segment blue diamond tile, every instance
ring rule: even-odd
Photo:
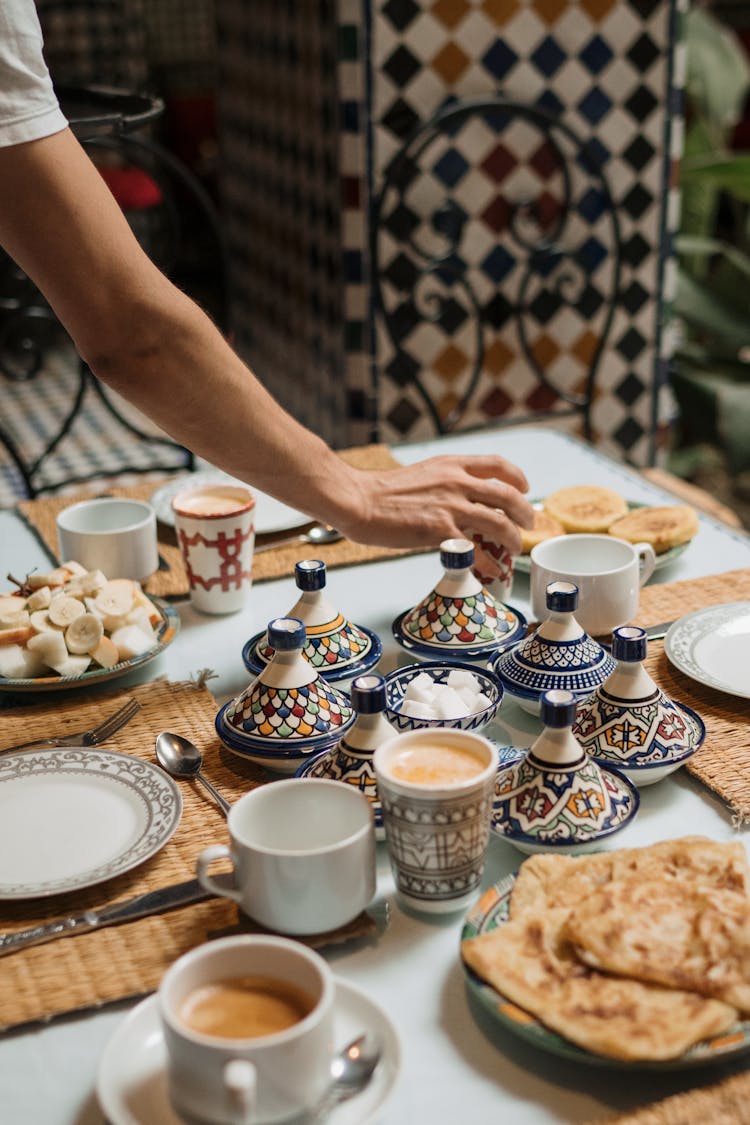
[[[547,78],[552,77],[566,59],[566,54],[560,47],[553,37],[547,36],[529,57],[539,71]]]
[[[502,281],[512,270],[516,263],[516,259],[502,246],[496,246],[484,259],[481,263],[481,267],[484,272],[493,282],[498,283]]]
[[[585,192],[578,205],[578,210],[582,217],[592,224],[598,220],[607,209],[607,203],[606,198],[603,192],[592,187]]]
[[[555,116],[562,116],[565,108],[563,103],[551,89],[546,89],[538,98],[536,104],[539,108],[547,111]]]
[[[584,118],[592,125],[599,123],[612,107],[612,103],[610,99],[598,86],[594,86],[578,104],[577,108]]]
[[[502,40],[498,38],[494,42],[491,48],[486,52],[481,61],[487,71],[494,77],[498,79],[505,78],[519,60],[519,56]]]
[[[576,157],[576,162],[588,174],[600,171],[611,158],[611,153],[598,137],[590,137],[581,148]]]
[[[607,250],[596,237],[591,236],[579,247],[575,256],[582,269],[592,274],[607,256]]]
[[[432,171],[445,186],[452,188],[464,177],[470,166],[468,162],[457,149],[449,148],[433,166]]]
[[[605,40],[597,34],[593,36],[579,54],[579,59],[591,73],[596,75],[600,74],[614,57],[613,52]]]

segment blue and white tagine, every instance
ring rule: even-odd
[[[617,662],[614,671],[589,699],[579,704],[573,732],[586,751],[601,764],[615,766],[640,787],[657,782],[684,764],[700,748],[705,736],[705,727],[700,717],[688,707],[669,698],[656,684],[643,664],[647,654],[646,630],[624,625],[613,632],[612,653]]]
[[[571,731],[576,712],[576,698],[570,691],[556,690],[543,694],[540,711],[544,729],[521,760],[498,770],[492,816],[492,830],[524,853],[551,852],[574,854],[595,850],[631,822],[639,807],[638,793],[630,781],[617,771],[600,765],[588,756]]]

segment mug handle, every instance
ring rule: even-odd
[[[635,549],[639,557],[639,585],[643,586],[651,576],[655,568],[656,562],[656,555],[653,548],[649,543],[642,542],[635,545]]]
[[[257,1070],[255,1066],[250,1060],[242,1059],[233,1059],[225,1064],[222,1074],[223,1083],[230,1102],[233,1113],[236,1117],[237,1122],[249,1125],[256,1120],[257,1094]]]
[[[209,873],[208,869],[212,863],[221,858],[232,858],[229,846],[222,844],[218,844],[203,849],[199,854],[196,861],[196,873],[199,883],[207,890],[216,895],[229,898],[241,904],[242,897],[239,891],[217,883]]]

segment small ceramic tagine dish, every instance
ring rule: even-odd
[[[396,669],[386,675],[386,715],[390,724],[398,731],[445,728],[479,730],[493,720],[502,702],[503,689],[494,674],[477,666],[455,662],[427,661]]]
[[[303,762],[335,744],[354,721],[355,715],[347,695],[321,678],[302,653],[306,637],[304,624],[296,618],[277,618],[268,624],[268,637],[275,653],[270,662],[242,693],[221,708],[215,720],[216,732],[228,749],[272,771],[286,774],[295,773]]]
[[[547,690],[568,690],[579,700],[587,698],[614,670],[615,662],[602,646],[584,631],[574,616],[578,598],[578,589],[574,583],[557,581],[548,584],[546,594],[548,617],[532,634],[511,650],[501,653],[494,662],[493,669],[508,696],[531,714],[539,714],[540,700]]]
[[[376,665],[382,654],[382,643],[374,633],[364,627],[351,623],[329,602],[324,593],[327,579],[325,562],[319,560],[303,560],[295,565],[295,582],[301,594],[287,616],[302,620],[306,629],[304,655],[321,677],[332,682],[351,678],[361,674]],[[258,674],[269,664],[274,652],[266,630],[253,636],[244,645],[242,653],[243,660],[249,671]]]
[[[631,782],[617,771],[600,765],[587,755],[571,731],[576,711],[576,698],[570,691],[557,690],[545,693],[541,702],[541,718],[545,728],[520,761],[498,769],[492,815],[492,831],[525,853],[554,852],[561,854],[577,854],[598,849],[633,820],[639,807],[638,792]]]
[[[705,736],[705,727],[700,717],[690,708],[669,698],[656,684],[643,665],[647,652],[646,630],[626,625],[613,632],[612,653],[617,663],[611,675],[588,699],[579,704],[572,732],[588,754],[601,765],[614,766],[639,787],[655,783],[683,765],[700,748]]]
[[[474,544],[462,538],[443,541],[440,550],[440,562],[444,569],[443,576],[432,591],[418,604],[395,619],[392,625],[393,635],[401,646],[411,652],[434,659],[463,660],[483,659],[496,654],[502,648],[513,643],[524,635],[527,621],[520,612],[494,599],[472,572],[474,561]]]
[[[356,678],[351,684],[350,701],[356,715],[355,722],[334,746],[304,763],[296,772],[299,777],[330,779],[353,785],[363,792],[370,802],[374,814],[376,839],[385,840],[382,812],[373,765],[373,752],[384,741],[392,737],[394,732],[386,717],[386,683],[383,677],[375,674],[367,674]]]

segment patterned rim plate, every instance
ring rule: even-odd
[[[144,862],[159,851],[175,832],[182,813],[182,799],[176,783],[162,769],[146,761],[123,753],[82,747],[67,747],[8,755],[0,761],[0,900],[37,898],[84,888],[110,879]]]
[[[195,488],[210,484],[238,485],[248,487],[246,483],[216,469],[196,472],[169,482],[154,492],[149,501],[156,512],[158,520],[168,526],[174,526],[174,514],[171,507],[171,500],[180,492],[189,488]],[[310,521],[309,517],[251,486],[256,501],[254,522],[256,535],[292,529]]]
[[[750,602],[744,601],[708,607],[681,618],[670,627],[665,637],[664,646],[667,657],[674,666],[699,683],[734,696],[750,699]]]
[[[656,556],[655,571],[670,564],[683,554],[691,542],[686,542],[670,549]],[[531,562],[529,554],[523,554],[516,557],[514,561],[515,569],[523,573],[530,573]],[[632,511],[640,508],[656,506],[634,501],[627,501],[628,510]],[[533,500],[531,506],[540,511],[543,506],[543,500]]]
[[[402,631],[402,622],[410,610],[403,611],[392,623],[392,633],[397,642],[406,650],[434,658],[441,656],[448,660],[467,658],[468,659],[498,655],[526,635],[527,621],[524,615],[514,607],[507,605],[517,620],[515,625],[506,634],[494,641],[476,645],[462,644],[457,645],[420,643],[411,639]]]
[[[329,682],[353,678],[363,673],[376,665],[382,654],[382,644],[379,637],[369,629],[361,625],[357,625],[357,629],[368,637],[371,642],[371,648],[364,658],[358,661],[334,667],[329,670],[319,669],[319,675]],[[267,667],[267,663],[258,659],[256,655],[257,646],[267,637],[265,629],[250,638],[242,648],[242,658],[247,670],[256,675],[260,673]]]
[[[462,961],[466,982],[472,993],[495,1020],[500,1025],[538,1048],[577,1062],[600,1066],[631,1070],[676,1070],[723,1062],[750,1050],[750,1020],[739,1021],[726,1032],[712,1040],[705,1040],[695,1045],[678,1058],[651,1062],[617,1060],[595,1054],[580,1047],[547,1028],[533,1016],[520,1008],[482,980]],[[461,934],[461,941],[485,932],[491,931],[508,920],[511,890],[517,876],[511,875],[495,884],[468,912]]]
[[[156,628],[157,642],[152,648],[141,654],[124,661],[110,668],[91,668],[80,675],[66,677],[55,675],[34,678],[16,679],[0,677],[0,692],[45,692],[91,685],[112,680],[146,664],[159,655],[174,639],[180,629],[180,618],[175,608],[160,599],[153,597],[149,598],[160,614],[161,620]]]

